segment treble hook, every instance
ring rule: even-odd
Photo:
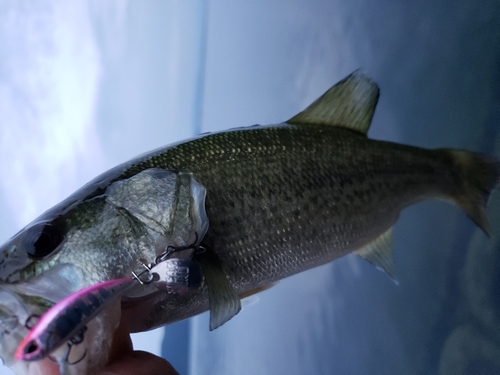
[[[151,268],[156,264],[147,265],[143,263],[140,264],[146,269],[139,273],[132,271],[132,277],[142,285],[146,285],[151,283],[153,281],[153,277],[151,273]],[[142,276],[145,275],[146,273],[149,277],[145,280],[142,279]]]
[[[35,314],[31,314],[26,320],[25,323],[25,327],[29,330],[31,330],[36,324],[38,320],[39,318],[40,320],[40,315]]]
[[[176,247],[169,245],[166,250],[161,254],[155,258],[154,265],[156,265],[161,262],[166,260],[169,255],[175,252],[191,249],[197,249],[196,243],[198,242],[198,233],[195,232],[195,239],[193,243],[189,245]]]
[[[87,349],[85,349],[85,351],[81,358],[76,361],[72,362],[69,361],[70,354],[72,347],[77,345],[83,342],[84,338],[84,333],[86,332],[87,328],[85,325],[77,335],[67,341],[67,348],[64,356],[62,360],[63,361],[60,361],[55,358],[51,355],[47,356],[51,361],[59,364],[63,363],[69,365],[73,365],[77,364],[83,360],[86,357],[87,353]]]

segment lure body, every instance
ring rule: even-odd
[[[170,294],[175,294],[184,295],[190,290],[200,287],[202,279],[200,268],[196,263],[188,259],[174,259],[168,259],[155,265],[150,271],[153,278],[152,284],[157,288]]]
[[[32,361],[39,360],[47,356],[69,340],[79,335],[89,322],[112,302],[116,298],[121,296],[126,290],[132,286],[134,282],[134,278],[121,278],[100,283],[90,286],[70,295],[56,304],[43,315],[20,344],[15,354],[16,360]]]

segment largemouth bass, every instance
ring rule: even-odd
[[[190,259],[200,265],[203,275],[201,286],[182,293],[168,293],[146,285],[138,285],[126,293],[122,300],[94,319],[86,334],[87,355],[84,361],[70,368],[72,374],[84,374],[102,367],[106,361],[112,334],[121,317],[135,333],[193,316],[207,310],[211,313],[211,329],[217,328],[240,310],[239,298],[260,291],[276,281],[354,252],[392,276],[391,229],[401,210],[418,201],[436,198],[451,201],[485,232],[489,231],[486,209],[489,195],[499,182],[500,164],[493,156],[451,149],[428,150],[389,142],[370,140],[367,135],[379,94],[378,86],[358,70],[334,86],[308,108],[283,124],[242,128],[205,135],[151,152],[116,167],[93,180],[20,231],[0,249],[0,297],[0,353],[3,359],[20,374],[24,374],[27,365],[14,361],[13,356],[18,344],[28,333],[25,323],[32,315],[40,315],[56,302],[81,289],[107,280],[129,277],[162,255]],[[177,251],[165,254],[167,248]]]

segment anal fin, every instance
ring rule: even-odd
[[[208,291],[210,310],[210,329],[211,331],[219,327],[228,321],[238,313],[241,309],[241,303],[238,295],[230,283],[222,268],[220,260],[213,250],[207,249],[206,251],[195,256],[195,260],[199,262],[203,272]]]
[[[397,284],[399,283],[395,275],[394,268],[392,248],[392,227],[374,240],[363,247],[353,252],[355,254],[361,257],[369,262],[379,269],[383,271]]]

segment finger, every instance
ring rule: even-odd
[[[127,329],[124,325],[120,324],[113,336],[113,340],[112,347],[109,354],[109,360],[111,361],[127,353],[132,353],[132,342]],[[28,371],[28,375],[60,375],[59,365],[55,362],[45,358],[44,360],[33,362],[29,364]]]
[[[141,351],[134,351],[125,353],[107,366],[104,370],[96,375],[135,375],[139,374],[158,375],[179,375],[179,373],[173,368],[171,364],[164,359],[147,352]]]
[[[116,358],[120,357],[125,353],[132,352],[133,348],[132,341],[128,329],[124,323],[120,321],[120,324],[113,334],[112,345],[109,354],[108,358],[108,362],[113,362]]]
[[[59,370],[59,366],[55,363],[47,359],[30,363],[28,367],[28,375],[58,375],[60,374]]]

